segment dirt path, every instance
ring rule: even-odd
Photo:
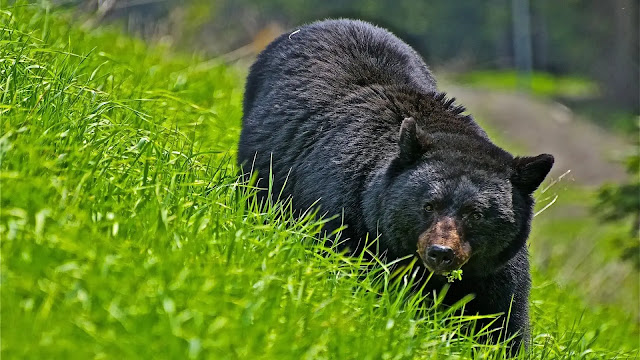
[[[619,182],[626,178],[624,167],[615,160],[632,149],[632,145],[621,138],[605,131],[593,124],[579,118],[563,105],[550,101],[542,100],[528,95],[457,86],[450,83],[441,83],[440,88],[458,99],[459,103],[467,107],[468,111],[496,130],[505,140],[520,145],[527,155],[533,155],[544,152],[553,154],[557,160],[551,175],[558,176],[568,170],[576,183],[583,185],[598,185],[606,181]]]

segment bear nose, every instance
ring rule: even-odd
[[[452,248],[446,246],[436,245],[431,245],[427,250],[427,256],[430,262],[434,263],[436,267],[445,266],[449,265],[453,262],[454,258],[454,253]]]

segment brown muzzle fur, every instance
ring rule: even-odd
[[[438,245],[451,248],[454,254],[454,260],[447,267],[447,269],[437,269],[440,271],[446,271],[458,269],[468,261],[471,255],[471,248],[470,244],[462,239],[454,218],[450,217],[442,217],[433,225],[419,236],[418,243],[418,251],[419,255],[425,264],[427,264],[427,252],[429,248],[434,245]],[[436,269],[429,269],[433,271]]]

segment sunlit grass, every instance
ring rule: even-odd
[[[534,94],[539,96],[548,97],[583,98],[591,98],[597,96],[599,91],[597,85],[587,79],[578,77],[556,76],[547,73],[539,72],[533,72],[528,78],[518,74],[517,72],[508,70],[494,71],[484,70],[486,71],[474,71],[454,76],[455,80],[463,84],[507,91],[520,90],[529,90]]]
[[[480,345],[463,329],[475,320],[434,304],[411,290],[412,271],[395,275],[389,268],[340,254],[320,235],[322,220],[311,217],[295,220],[286,204],[257,205],[250,185],[238,182],[233,157],[240,126],[242,80],[233,69],[152,47],[106,28],[85,32],[71,26],[68,13],[42,10],[32,4],[3,9],[0,20],[0,129],[0,198],[2,357],[11,358],[65,358],[366,359],[451,358],[503,359],[505,346]],[[632,357],[636,343],[612,311],[585,309],[585,302],[552,282],[548,274],[535,273],[532,359]]]

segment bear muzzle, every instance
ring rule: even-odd
[[[464,265],[469,259],[471,255],[471,248],[470,244],[462,239],[454,218],[448,217],[443,217],[419,236],[418,243],[418,253],[424,264],[429,270],[437,274],[441,274],[458,269]]]

